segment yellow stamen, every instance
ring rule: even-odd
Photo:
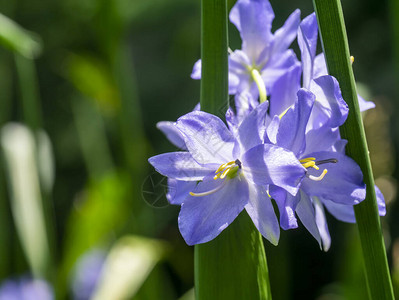
[[[191,196],[198,197],[206,196],[214,193],[218,191],[222,188],[224,187],[226,181],[224,181],[224,182],[214,189],[210,190],[211,191],[197,193],[191,192],[189,193]]]
[[[279,116],[280,119],[284,116],[291,107],[290,105],[286,110],[282,112]]]
[[[314,161],[317,159],[313,157],[309,157],[307,158],[302,159],[298,160],[302,163],[305,163],[310,161]]]
[[[216,173],[218,173],[225,169],[226,167],[231,165],[235,164],[235,161],[231,161],[231,162],[226,163],[220,166],[215,172]]]
[[[354,56],[350,56],[351,65],[352,64],[354,63]]]
[[[226,168],[223,172],[220,177],[220,179],[224,179],[229,172],[232,168],[233,167],[228,167],[230,168]]]
[[[312,175],[309,175],[309,179],[316,181],[321,181],[327,173],[327,169],[324,169],[321,175],[317,177]]]

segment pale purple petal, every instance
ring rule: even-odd
[[[317,198],[313,198],[313,200],[315,211],[315,218],[316,222],[319,232],[321,238],[323,250],[326,251],[324,252],[328,251],[331,245],[331,239],[328,228],[326,217],[323,206]]]
[[[296,62],[292,67],[285,72],[275,83],[272,89],[273,92],[270,97],[270,116],[280,115],[282,113],[292,105],[294,104],[297,97],[297,93],[300,88],[301,67],[299,62]]]
[[[303,87],[309,88],[310,82],[313,78],[314,70],[314,61],[316,53],[317,43],[317,36],[318,29],[316,17],[315,13],[313,13],[306,17],[301,23],[298,30],[298,44],[301,51],[301,58],[303,69]]]
[[[207,242],[213,239],[223,231],[238,215],[244,208],[248,201],[249,194],[247,181],[239,176],[233,179],[219,180],[214,180],[213,176],[209,176],[202,182],[200,182],[194,192],[197,193],[206,192],[216,188],[221,185],[225,185],[221,189],[209,195],[199,197],[191,196],[187,197],[182,205],[178,220],[180,232],[188,245],[198,244]]]
[[[291,195],[281,188],[273,185],[269,186],[269,192],[271,196],[276,202],[278,206],[280,213],[280,225],[284,230],[293,229],[298,227],[297,219],[295,215],[295,211],[296,207],[300,200],[300,193],[297,193],[295,197]]]
[[[294,52],[290,49],[280,54],[275,56],[269,60],[267,64],[263,67],[261,71],[261,75],[266,87],[268,94],[273,94],[273,87],[277,79],[278,79],[286,73],[288,69],[295,65],[298,61]]]
[[[172,152],[170,153],[166,153],[155,156],[148,159],[149,163],[161,174],[168,177],[180,180],[189,181],[196,181],[201,180],[207,175],[214,171],[218,168],[218,164],[214,165],[210,164],[205,165],[201,165],[197,163],[189,152]]]
[[[183,150],[187,150],[182,133],[177,129],[175,122],[163,121],[162,122],[158,122],[156,126],[160,130],[165,134],[169,141],[177,147]]]
[[[354,205],[359,203],[365,199],[366,191],[365,185],[363,181],[363,176],[360,167],[350,158],[341,153],[324,151],[326,152],[318,152],[306,154],[307,156],[316,158],[316,162],[318,161],[330,159],[336,159],[338,163],[328,163],[319,165],[319,170],[308,168],[307,176],[311,175],[316,177],[320,175],[324,169],[327,169],[327,173],[322,180],[316,181],[306,178],[302,181],[301,187],[308,195],[315,196],[335,202],[347,205]]]
[[[294,195],[297,193],[299,185],[305,173],[305,169],[301,165],[296,157],[292,152],[277,146],[269,144],[262,144],[264,145],[259,145],[249,150],[241,157],[242,167],[246,177],[251,181],[259,185],[264,185],[273,184],[282,187],[290,193]]]
[[[242,41],[242,48],[252,60],[256,59],[265,47],[269,45],[273,36],[271,33],[272,22],[274,18],[274,13],[268,0],[239,0],[230,11],[230,21],[236,26],[240,33]]]
[[[242,122],[238,129],[237,134],[236,142],[234,151],[235,157],[239,157],[239,153],[243,153],[257,145],[262,144],[265,130],[265,119],[268,108],[268,100],[254,109]]]
[[[316,95],[315,109],[311,116],[311,122],[315,128],[316,127],[327,123],[331,127],[337,127],[342,125],[346,120],[349,110],[347,105],[342,96],[338,81],[334,77],[327,75],[316,78],[310,82],[310,91]]]
[[[197,181],[182,181],[170,178],[168,178],[168,191],[166,195],[166,197],[169,202],[170,203],[174,205],[181,205],[184,201],[189,195],[189,193],[193,191],[197,185]]]
[[[327,210],[337,219],[344,222],[351,223],[356,223],[356,221],[354,211],[354,206],[352,205],[346,205],[333,202],[328,200],[322,199],[322,203],[325,205]]]
[[[373,108],[375,108],[375,103],[371,101],[367,101],[362,97],[358,94],[358,99],[360,111],[363,112]]]
[[[181,131],[184,136],[185,142],[187,147],[195,160],[201,164],[214,163],[222,164],[234,160],[232,156],[235,139],[221,119],[211,114],[200,111],[196,111],[187,114],[177,120],[177,128]]]
[[[313,68],[313,78],[316,78],[324,75],[328,75],[328,72],[326,63],[324,53],[319,53],[315,58]]]
[[[285,22],[283,26],[277,30],[274,34],[274,38],[273,45],[271,50],[272,54],[278,54],[284,51],[289,47],[296,37],[298,28],[300,21],[300,10],[296,9],[288,18]]]
[[[201,74],[202,64],[201,59],[199,60],[194,64],[193,69],[191,74],[191,78],[194,79],[198,80],[201,79]]]
[[[334,147],[340,139],[340,134],[338,128],[332,128],[328,126],[323,126],[316,129],[312,129],[306,133],[306,148],[303,156],[306,156],[306,153],[325,151],[332,151],[337,148]]]
[[[380,217],[381,216],[385,216],[386,212],[386,206],[384,197],[382,193],[379,188],[375,185],[375,190],[377,201],[377,203]]]
[[[277,245],[279,240],[280,232],[278,221],[270,198],[267,193],[265,187],[259,186],[260,185],[249,184],[249,201],[245,208],[252,220],[254,224],[261,234],[274,245]]]
[[[277,145],[284,148],[291,150],[294,154],[298,156],[302,153],[306,146],[305,136],[306,128],[307,123],[312,110],[313,105],[315,100],[315,96],[310,92],[304,89],[300,89],[297,94],[297,99],[294,106],[287,111],[282,117],[280,121],[280,125],[279,130],[277,136]]]
[[[322,249],[322,242],[318,227],[316,221],[316,213],[311,200],[307,194],[301,190],[300,191],[300,198],[301,198],[296,208],[296,212],[301,222],[305,227],[312,235],[316,240],[319,244],[321,249]]]
[[[235,96],[235,106],[237,114],[237,125],[239,125],[249,113],[259,105],[259,102],[253,97],[251,93],[247,92],[240,92],[242,93],[237,93]]]
[[[278,115],[275,115],[267,125],[267,128],[265,132],[264,139],[265,143],[277,144],[277,137],[280,121],[280,119]]]

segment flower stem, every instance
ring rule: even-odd
[[[213,240],[207,243],[195,246],[195,287],[196,299],[271,299],[267,263],[262,238],[245,211],[243,211],[232,224]],[[223,118],[228,105],[228,70],[227,9],[226,0],[202,0],[202,32],[201,36],[202,42],[201,109],[219,116]]]
[[[349,141],[346,150],[348,155],[357,162],[362,170],[367,188],[366,199],[360,204],[355,206],[355,212],[362,249],[370,299],[394,299],[392,285],[387,260],[374,187],[374,182],[363,125],[358,103],[355,81],[351,65],[349,49],[341,4],[339,0],[313,0],[316,12],[324,51],[326,58],[329,74],[335,77],[339,81],[343,97],[349,106],[349,113],[347,121],[340,129],[342,137]]]

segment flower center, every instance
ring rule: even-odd
[[[315,168],[313,169],[319,170],[318,164],[319,165],[320,165],[328,163],[336,163],[339,161],[336,159],[328,159],[316,161],[316,158],[312,157],[307,157],[309,158],[306,158],[299,160],[303,167],[307,168],[305,169],[311,168]],[[327,173],[329,171],[326,169],[325,168],[319,176],[307,175],[309,174],[305,175],[310,179],[316,181],[321,181]]]
[[[231,179],[237,176],[238,170],[242,168],[242,164],[240,160],[236,159],[235,161],[231,161],[227,163],[221,165],[215,172],[214,180],[226,178]],[[221,184],[215,188],[209,191],[198,193],[190,192],[189,194],[192,196],[198,197],[205,196],[212,194],[218,191],[225,185],[226,181],[226,180]]]

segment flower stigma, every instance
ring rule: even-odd
[[[237,176],[238,170],[242,168],[242,164],[240,160],[236,159],[235,161],[231,161],[227,163],[221,165],[215,172],[214,180],[221,179],[225,179],[227,176],[227,179],[231,179]],[[224,180],[222,184],[215,188],[209,191],[205,192],[198,193],[190,192],[189,194],[192,196],[198,197],[205,196],[212,194],[218,191],[223,188],[227,180]]]

